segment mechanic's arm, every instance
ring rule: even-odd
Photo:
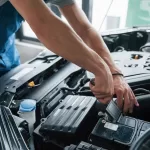
[[[68,60],[69,60],[82,67],[92,71],[92,72],[97,73],[97,70],[99,70],[99,68],[103,68],[104,64],[103,61],[96,53],[86,46],[73,30],[72,30],[64,23],[50,11],[50,10],[45,4],[42,0],[10,0],[11,2],[24,18],[29,24],[37,36],[43,43],[46,47],[54,52],[59,55],[62,56]],[[95,65],[91,62],[95,61]],[[98,68],[97,64],[101,65]],[[97,59],[94,59],[94,57],[97,57]]]
[[[74,5],[69,5],[60,9],[61,11],[67,19],[68,21],[76,32],[83,40],[89,47],[96,51],[107,64],[109,67],[112,73],[119,73],[121,72],[116,66],[114,62],[111,57],[110,53],[107,47],[102,38],[96,31],[92,26],[88,20],[84,13],[77,5],[78,4],[72,4]],[[125,81],[121,76],[115,76],[113,77],[114,81],[114,91],[117,96],[118,101],[117,102],[121,109],[124,103],[124,112],[132,112],[134,103],[137,107],[138,105],[138,103],[132,91],[128,85]],[[123,101],[124,98],[124,102]]]
[[[106,62],[110,69],[112,73],[116,73],[121,72],[116,66],[110,55],[110,53],[107,47],[102,38],[96,31],[92,26],[88,20],[85,14],[77,5],[78,4],[72,4],[74,5],[69,5],[64,7],[60,9],[63,14],[67,19],[68,21],[76,32],[83,40],[86,44],[99,54],[105,62]]]
[[[47,48],[51,50],[55,53],[76,64],[92,72],[96,75],[96,79],[97,87],[94,87],[93,89],[98,98],[103,98],[107,97],[112,96],[114,88],[113,85],[113,81],[109,67],[107,65],[100,56],[85,44],[79,37],[69,26],[62,22],[59,18],[55,16],[45,4],[42,0],[10,0],[11,3],[24,18],[29,24],[39,39]]]

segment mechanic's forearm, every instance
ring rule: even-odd
[[[99,36],[95,29],[92,27],[88,29],[85,29],[85,31],[83,35],[81,36],[85,43],[87,43],[87,45],[97,52],[101,57],[106,62],[110,69],[112,73],[119,72],[121,72],[116,66],[113,60],[112,59],[109,51],[101,36]]]
[[[105,73],[106,69],[110,72],[109,68],[107,65],[99,55],[87,46],[86,45],[72,29],[64,23],[50,11],[48,7],[47,8],[43,1],[39,0],[10,0],[11,2],[24,18],[29,24],[40,40],[47,48],[51,50],[55,53],[74,63],[83,68],[92,72],[96,75],[104,72]]]
[[[39,28],[43,28],[46,29],[41,32],[43,33],[38,33],[37,31],[37,35],[47,48],[51,50],[57,54],[70,61],[74,63],[83,68],[92,72],[96,75],[97,74],[99,74],[104,71],[102,70],[107,66],[103,66],[106,65],[102,58],[95,52],[87,46],[86,45],[79,37],[78,35],[63,23],[61,22],[60,21],[55,23],[56,25],[59,24],[59,27],[54,27],[52,32],[52,29],[53,28],[49,28],[50,20],[47,20],[47,25],[42,26]],[[54,31],[56,32],[53,33],[53,30]],[[108,66],[107,69],[109,69]]]

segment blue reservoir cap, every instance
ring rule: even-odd
[[[36,101],[34,100],[28,99],[26,99],[22,101],[19,108],[19,111],[24,112],[28,112],[32,111],[36,109]]]

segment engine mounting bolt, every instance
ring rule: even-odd
[[[102,123],[106,123],[106,120],[102,120]]]

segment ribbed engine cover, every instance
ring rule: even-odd
[[[48,117],[46,121],[41,125],[41,129],[40,130],[41,132],[45,132],[49,131],[50,132],[54,132],[65,133],[74,134],[76,131],[86,119],[90,113],[90,111],[93,107],[96,101],[96,98],[92,97],[84,96],[74,96],[68,95],[63,101]]]

